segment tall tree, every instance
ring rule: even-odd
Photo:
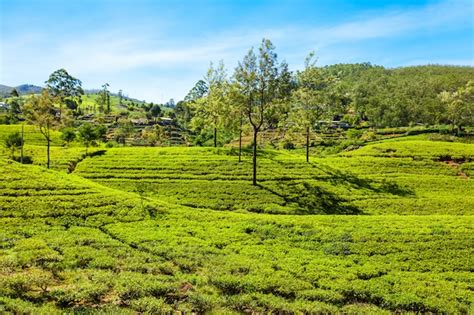
[[[452,93],[445,91],[440,94],[441,100],[447,105],[448,109],[448,118],[452,126],[453,132],[456,131],[457,135],[461,130],[462,132],[464,126],[474,125],[474,81],[470,81],[464,86],[462,86]]]
[[[96,102],[100,113],[110,113],[110,93],[108,89],[109,83],[104,83],[106,84],[102,85],[102,89],[98,94],[98,96]]]
[[[151,103],[152,104],[153,104],[148,111],[149,113],[154,119],[156,121],[157,118],[161,116],[162,112],[160,105]]]
[[[108,89],[109,85],[110,84],[106,83],[102,86],[103,90],[102,92],[103,92],[105,96],[106,109],[106,113],[109,114],[111,110],[110,106],[111,104],[110,97],[110,93]]]
[[[215,69],[212,62],[205,77],[205,84],[208,88],[207,92],[204,96],[194,100],[191,104],[195,111],[194,117],[192,119],[191,124],[194,129],[203,130],[211,129],[213,133],[213,137],[214,147],[217,147],[217,135],[218,129],[225,127],[227,118],[228,108],[225,99],[228,85],[227,82],[227,74],[222,60]]]
[[[90,123],[86,123],[84,124],[78,128],[79,137],[82,143],[86,146],[86,150],[85,154],[87,155],[89,146],[94,144],[97,142],[95,141],[103,140],[107,131],[107,129],[104,125],[100,125],[94,126]]]
[[[284,60],[280,63],[278,72],[277,85],[275,92],[275,100],[274,100],[270,110],[269,110],[266,118],[268,126],[271,130],[277,128],[287,120],[290,110],[291,104],[290,100],[292,91],[296,88],[296,83],[292,73],[289,69],[288,63]]]
[[[50,156],[51,134],[52,129],[59,125],[59,119],[55,105],[59,100],[58,98],[51,95],[47,89],[44,89],[40,95],[32,95],[28,100],[25,106],[24,110],[26,118],[32,123],[38,126],[41,133],[45,139],[47,144],[47,168],[50,168]]]
[[[123,91],[120,89],[118,92],[119,102],[119,106],[122,106],[123,96]]]
[[[209,87],[208,86],[205,80],[199,80],[195,85],[188,93],[183,100],[187,102],[194,101],[205,96],[208,92]]]
[[[64,103],[73,110],[77,108],[80,101],[80,97],[84,94],[84,92],[81,86],[82,82],[78,79],[72,76],[64,69],[59,69],[51,74],[46,82],[46,88],[51,96],[59,99],[59,104],[60,108],[59,113],[59,120],[62,116],[62,107]]]
[[[165,107],[170,108],[175,108],[176,106],[175,102],[173,98],[172,97],[169,101],[164,104]]]
[[[14,87],[10,93],[10,97],[8,100],[9,107],[8,112],[8,123],[13,124],[17,123],[19,120],[19,116],[21,113],[21,99],[20,99],[18,91]]]
[[[245,109],[246,101],[246,96],[243,94],[241,92],[240,86],[235,77],[234,76],[234,80],[229,86],[229,91],[227,94],[227,98],[226,102],[229,106],[229,112],[230,118],[229,120],[232,124],[231,129],[235,130],[237,127],[239,135],[239,141],[238,162],[240,163],[242,160],[242,137],[244,129],[244,125],[246,121]],[[238,126],[234,123],[238,122]]]
[[[253,185],[257,185],[257,138],[258,134],[265,122],[265,118],[271,109],[272,102],[277,98],[276,94],[278,83],[278,70],[277,55],[274,51],[274,47],[270,40],[264,38],[259,49],[258,61],[252,48],[239,64],[236,70],[235,77],[246,100],[245,111],[253,130],[253,156],[252,160],[253,166],[253,172],[252,181]]]
[[[318,120],[322,118],[323,114],[327,113],[328,107],[325,98],[324,90],[328,85],[328,77],[323,75],[320,70],[315,66],[316,60],[313,51],[305,60],[305,69],[297,73],[297,82],[298,88],[292,92],[292,102],[293,106],[291,111],[289,120],[292,122],[297,129],[303,129],[306,134],[306,162],[309,162],[309,153],[311,130]]]
[[[119,143],[122,143],[124,147],[126,143],[126,139],[132,135],[135,131],[134,127],[131,121],[127,119],[120,119],[118,122],[118,126],[115,130],[114,132],[114,136],[115,140]]]
[[[188,129],[192,119],[194,116],[194,109],[192,103],[203,97],[207,94],[208,90],[208,86],[204,80],[199,80],[195,85],[188,93],[183,100],[178,102],[174,110],[178,124],[185,129]]]

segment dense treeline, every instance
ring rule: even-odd
[[[354,64],[339,64],[321,67],[317,65],[314,53],[310,53],[305,60],[303,70],[291,71],[285,60],[280,61],[271,40],[263,39],[258,49],[251,48],[230,74],[222,61],[211,65],[203,79],[197,82],[184,99],[176,104],[170,99],[171,116],[162,127],[156,128],[157,120],[162,114],[162,107],[152,103],[142,106],[142,118],[147,127],[136,132],[134,123],[128,119],[130,108],[114,115],[107,83],[103,85],[94,105],[94,112],[85,115],[81,109],[83,91],[80,80],[73,77],[63,69],[53,72],[46,82],[46,87],[40,95],[34,95],[23,101],[14,92],[9,99],[6,119],[10,122],[17,122],[20,117],[39,127],[47,143],[49,152],[50,130],[78,127],[84,123],[93,121],[93,125],[87,125],[77,135],[87,147],[99,139],[106,139],[106,126],[101,127],[98,137],[94,125],[108,123],[109,127],[115,124],[113,134],[116,141],[125,145],[126,139],[132,136],[139,138],[150,145],[166,142],[164,138],[173,136],[172,126],[181,137],[190,130],[194,131],[194,143],[198,145],[207,143],[211,139],[215,147],[239,137],[239,163],[241,159],[243,134],[251,135],[254,171],[253,182],[256,186],[258,135],[265,130],[274,130],[304,134],[306,139],[306,159],[308,163],[311,143],[311,133],[329,125],[337,127],[398,127],[418,124],[427,125],[450,124],[453,132],[460,134],[465,126],[474,126],[474,67],[428,65],[389,69],[368,63]],[[69,130],[66,142],[74,140],[77,131]],[[168,129],[168,136],[164,136],[164,127]],[[119,107],[123,106],[121,96],[118,102]],[[95,104],[99,112],[96,117]]]
[[[407,126],[414,123],[428,124],[451,123],[449,116],[449,108],[439,95],[444,91],[454,93],[474,78],[474,67],[445,66],[433,65],[408,67],[392,69],[386,69],[380,66],[374,66],[370,64],[358,64],[335,65],[322,68],[326,73],[337,76],[341,82],[341,89],[349,99],[344,113],[354,112],[357,118],[367,120],[370,125],[381,127],[388,127]]]
[[[390,69],[368,63],[359,64],[339,64],[322,67],[316,67],[317,71],[313,69],[306,69],[301,72],[290,72],[292,86],[288,89],[289,93],[287,100],[291,103],[291,95],[299,87],[297,78],[312,71],[314,79],[334,81],[333,85],[327,85],[325,89],[320,89],[321,94],[325,94],[332,103],[328,105],[326,119],[333,118],[346,120],[354,125],[363,124],[376,127],[391,127],[408,126],[412,124],[452,124],[450,116],[448,103],[442,97],[443,92],[456,93],[460,89],[466,88],[469,81],[474,79],[474,67],[434,65],[414,66]],[[177,104],[176,115],[180,123],[187,126],[197,114],[193,112],[193,103],[197,98],[202,102],[208,87],[204,81],[199,81],[184,100]],[[283,111],[280,115],[280,119],[288,117],[288,112]],[[282,109],[290,110],[291,104]],[[474,123],[470,120],[465,126]],[[473,106],[470,102],[468,109]]]
[[[474,124],[474,67],[435,66],[435,65],[388,69],[368,63],[356,64],[340,64],[323,67],[317,67],[314,53],[310,53],[305,62],[305,69],[293,73],[285,61],[279,62],[275,48],[269,39],[263,39],[257,54],[252,47],[235,69],[232,75],[228,76],[222,60],[216,69],[212,63],[204,80],[199,81],[182,102],[178,103],[175,113],[178,121],[185,128],[189,127],[202,134],[212,134],[214,146],[218,144],[218,133],[223,132],[241,136],[246,125],[253,134],[253,159],[254,171],[253,182],[256,186],[257,134],[265,129],[297,130],[306,132],[306,159],[309,163],[310,132],[315,128],[328,121],[343,121],[355,126],[390,127],[408,126],[414,124],[451,124],[453,131],[460,132],[465,126]],[[239,162],[242,143],[239,139]]]

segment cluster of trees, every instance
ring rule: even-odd
[[[91,145],[95,145],[99,141],[106,141],[107,127],[101,124],[97,124],[85,123],[78,128],[68,127],[61,129],[61,138],[68,144],[76,139],[80,140],[82,144],[86,147],[86,154],[88,153],[88,149]]]
[[[37,126],[47,143],[47,168],[50,168],[50,147],[52,139],[52,130],[57,128],[70,127],[75,113],[81,102],[81,97],[84,93],[82,86],[82,82],[72,76],[64,69],[59,69],[51,74],[46,82],[46,86],[39,95],[31,95],[26,101],[22,109],[23,114],[27,121]],[[105,135],[106,129],[102,128],[89,128],[91,130],[85,130],[91,125],[83,125],[79,130],[80,137],[86,146],[86,151],[91,142],[98,139],[98,137]],[[64,138],[68,141],[72,141],[76,133],[70,130],[65,132]]]
[[[65,105],[70,111],[70,113],[74,113],[78,109],[81,102],[82,102],[81,95],[84,95],[84,92],[82,88],[82,82],[78,79],[72,76],[64,69],[59,69],[51,74],[46,82],[46,89],[48,93],[52,98],[56,98],[59,106],[58,118],[61,119],[63,112],[63,106]]]
[[[442,66],[433,65],[408,67],[392,69],[386,69],[380,66],[374,66],[368,63],[355,65],[334,65],[322,68],[325,73],[337,76],[342,90],[347,98],[341,114],[352,113],[354,122],[366,121],[370,125],[378,127],[391,127],[408,126],[412,124],[451,124],[456,127],[462,127],[474,123],[472,119],[459,125],[457,119],[454,119],[452,108],[443,101],[442,96],[444,92],[451,93],[456,92],[459,88],[464,87],[474,78],[474,67]]]
[[[6,115],[0,120],[0,123],[10,124],[14,124],[18,122],[20,118],[21,110],[21,99],[18,92],[16,88],[13,88],[13,89],[10,93],[8,101],[8,107]]]
[[[212,138],[215,147],[239,136],[239,163],[241,159],[243,132],[252,133],[253,169],[253,182],[256,186],[258,135],[264,129],[290,130],[306,134],[306,159],[309,163],[310,134],[321,121],[343,120],[355,126],[393,127],[417,124],[451,124],[458,133],[465,125],[474,125],[474,67],[436,66],[423,66],[388,69],[368,63],[356,64],[340,64],[322,67],[317,67],[314,52],[305,59],[303,70],[292,72],[285,61],[279,61],[273,44],[267,39],[263,39],[257,50],[250,49],[232,73],[228,73],[222,61],[217,64],[211,64],[203,79],[197,82],[184,99],[176,104],[172,99],[163,106],[173,109],[171,115],[183,131],[192,130],[200,137]],[[41,94],[31,96],[24,102],[15,90],[9,99],[8,120],[12,122],[18,121],[20,113],[31,123],[38,126],[47,143],[48,168],[49,164],[50,130],[62,128],[65,141],[72,141],[77,135],[87,147],[105,135],[105,128],[87,124],[76,130],[63,128],[72,126],[75,118],[80,113],[81,97],[84,93],[80,81],[61,68],[50,75]],[[115,140],[121,144],[134,133],[134,125],[125,117],[136,108],[133,102],[126,112],[116,118]],[[142,140],[153,145],[164,142],[167,133],[160,127],[149,127],[141,133]],[[99,113],[111,113],[111,94],[105,82],[96,100]],[[161,105],[143,103],[140,110],[150,120],[155,120],[163,115]],[[119,105],[125,105],[123,93],[119,91]]]
[[[103,113],[105,112],[106,114],[110,113],[111,109],[110,93],[108,89],[109,85],[110,84],[106,83],[102,86],[102,89],[98,94],[97,102],[98,108],[99,113]]]
[[[256,186],[257,152],[257,135],[261,130],[281,128],[304,132],[306,136],[306,158],[309,163],[310,133],[320,120],[343,120],[355,125],[365,125],[377,127],[387,127],[408,126],[412,124],[451,124],[460,130],[463,126],[474,124],[473,107],[473,87],[474,67],[426,66],[388,69],[368,63],[358,64],[341,64],[323,67],[317,67],[314,52],[306,58],[304,70],[292,72],[285,61],[279,62],[273,45],[269,39],[263,39],[257,53],[252,48],[239,63],[232,75],[228,75],[222,60],[216,67],[212,62],[203,80],[198,81],[185,98],[175,106],[176,121],[184,128],[189,128],[199,133],[212,134],[214,146],[219,144],[219,134],[239,135],[239,161],[241,161],[241,136],[244,129],[249,128],[253,135],[253,182]]]

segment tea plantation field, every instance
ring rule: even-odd
[[[108,150],[105,154],[80,162],[74,173],[107,186],[128,191],[144,190],[145,195],[190,207],[278,214],[439,214],[470,214],[474,208],[474,184],[468,177],[474,155],[473,144],[424,141],[400,141],[370,145],[354,151],[324,158],[313,158],[310,164],[306,163],[303,156],[277,151],[265,151],[260,160],[259,169],[260,184],[257,188],[251,185],[251,159],[246,156],[241,164],[230,150],[205,148],[116,148]],[[439,159],[450,159],[463,159],[467,164],[449,164]],[[411,154],[407,147],[418,153]],[[399,152],[399,156],[394,156],[394,151]]]
[[[472,313],[474,298],[474,186],[471,177],[474,172],[474,145],[436,141],[401,139],[371,144],[357,150],[324,157],[314,157],[309,165],[301,155],[291,151],[264,150],[259,158],[259,186],[251,186],[251,157],[245,154],[241,164],[232,149],[195,148],[103,148],[94,156],[83,157],[79,148],[55,148],[55,155],[64,161],[51,171],[37,165],[22,165],[0,156],[0,312],[59,314],[76,312],[141,313],[159,313],[175,311],[205,313],[340,313],[357,314],[401,312]],[[67,173],[68,163],[77,159],[72,175]],[[32,150],[33,160],[39,154]]]

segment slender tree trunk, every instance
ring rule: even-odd
[[[24,145],[24,126],[22,123],[21,138],[21,152],[20,161],[22,165],[23,163],[23,157],[24,153],[23,149]]]
[[[307,127],[306,134],[306,162],[309,163],[309,152],[310,136],[310,129],[311,128]]]
[[[45,135],[47,142],[47,167],[49,170],[50,166],[50,144],[51,140],[50,133],[50,127],[49,122],[46,126]]]
[[[243,120],[241,116],[240,120],[240,124],[239,137],[239,154],[238,159],[239,157],[239,164],[241,161],[242,143],[242,132]]]
[[[257,184],[257,177],[256,179],[257,173],[257,139],[258,129],[254,127],[253,142],[253,157],[252,162],[253,160],[253,178],[252,182],[255,187]]]
[[[47,167],[49,170],[50,166],[50,139],[48,136],[47,143]]]
[[[217,147],[217,129],[218,128],[214,127],[214,147]]]

